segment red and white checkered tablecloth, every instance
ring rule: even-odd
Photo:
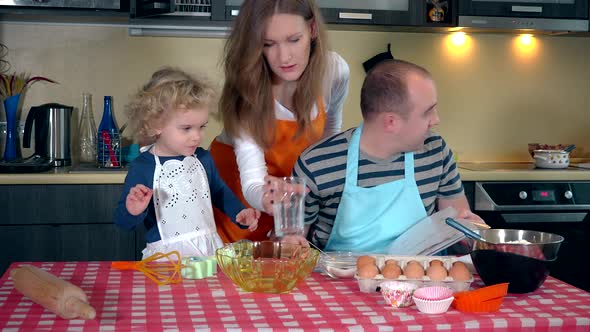
[[[472,314],[459,312],[451,308],[446,314],[430,315],[420,313],[415,307],[396,309],[387,306],[379,293],[361,293],[355,279],[337,280],[315,273],[288,294],[271,294],[249,293],[240,290],[220,271],[215,277],[199,280],[184,280],[182,284],[158,286],[140,272],[111,269],[110,262],[58,262],[54,263],[31,263],[81,287],[89,297],[90,304],[97,310],[97,318],[93,320],[64,320],[25,298],[16,291],[7,271],[0,280],[0,331],[100,331],[221,330],[246,331],[252,330],[335,331],[351,330],[358,331],[516,331],[590,331],[590,293],[576,288],[550,277],[539,290],[533,293],[507,296],[499,312],[491,314]],[[479,279],[471,285],[479,288],[482,284]],[[25,263],[14,263],[12,268]]]

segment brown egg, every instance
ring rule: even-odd
[[[398,261],[393,259],[389,259],[385,261],[385,265],[387,266],[389,264],[399,265]]]
[[[389,263],[391,264],[386,264],[384,268],[382,270],[382,274],[384,278],[389,279],[397,279],[402,273],[401,268],[396,264],[395,264]]]
[[[443,262],[440,260],[437,259],[430,261],[430,266],[436,265],[441,266],[443,266]]]
[[[376,261],[374,257],[368,256],[359,256],[357,260],[357,269],[361,270],[360,269],[361,267],[368,264],[376,265]]]
[[[379,272],[379,270],[376,265],[372,264],[365,264],[358,269],[358,276],[362,278],[374,278]]]
[[[433,260],[428,268],[426,273],[429,278],[434,281],[440,281],[444,280],[447,276],[447,271],[442,264],[442,262],[438,260]]]
[[[424,270],[422,266],[419,262],[415,261],[410,261],[406,266],[403,272],[405,276],[409,279],[419,279],[423,277],[424,275]]]
[[[471,279],[472,276],[470,272],[465,264],[461,262],[455,262],[449,272],[449,276],[453,278],[454,280],[459,281],[465,281]]]
[[[411,265],[416,264],[421,266],[421,263],[415,260],[412,260],[408,262],[407,265]]]

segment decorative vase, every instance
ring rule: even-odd
[[[18,132],[16,126],[16,119],[18,104],[19,104],[20,94],[16,94],[18,95],[11,96],[5,99],[3,102],[6,115],[7,129],[6,140],[4,154],[4,161],[11,161],[17,159],[17,144],[16,146]]]

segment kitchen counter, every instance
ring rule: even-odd
[[[38,173],[16,173],[8,174],[6,173],[0,174],[0,185],[5,184],[123,184],[127,173],[125,169],[118,169],[108,170],[100,169],[71,172],[73,167],[59,167],[46,172]]]
[[[569,170],[489,170],[470,170],[459,167],[459,171],[462,181],[590,181],[590,169],[573,171]]]
[[[463,162],[458,164],[458,168],[463,181],[586,181],[590,180],[590,164],[581,162],[572,163],[566,168],[556,169],[536,168],[534,164],[530,162]]]
[[[578,181],[590,181],[590,169],[573,169],[563,170],[535,169],[522,169],[472,170],[477,168],[470,165],[483,165],[483,163],[459,163],[459,172],[463,181]],[[71,167],[61,167],[42,173],[12,174],[0,174],[0,185],[3,184],[123,184],[126,174],[126,170],[102,170],[104,169],[85,170],[81,172],[70,173]]]
[[[283,294],[252,293],[241,291],[220,270],[214,277],[198,280],[185,279],[179,284],[159,286],[137,271],[111,269],[110,262],[38,262],[30,264],[41,267],[49,272],[82,288],[88,296],[89,302],[96,310],[97,318],[92,320],[64,320],[24,297],[15,289],[7,271],[0,280],[0,330],[106,331],[185,330],[299,330],[308,331],[329,330],[333,331],[354,330],[447,331],[464,331],[473,329],[487,331],[537,330],[542,331],[590,331],[590,294],[551,277],[537,291],[527,294],[510,294],[505,297],[500,311],[493,313],[462,313],[451,307],[446,314],[429,315],[420,313],[415,306],[394,309],[386,305],[380,293],[361,293],[356,279],[333,279],[315,272],[289,293]],[[477,277],[471,286],[477,288],[484,286]],[[12,269],[22,263],[14,263]]]

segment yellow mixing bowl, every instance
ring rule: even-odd
[[[221,270],[237,285],[247,292],[282,293],[288,292],[300,282],[309,276],[315,267],[320,254],[318,250],[312,248],[290,243],[283,243],[272,241],[265,241],[255,242],[244,240],[229,244],[224,247],[217,249],[216,254],[218,264]]]

